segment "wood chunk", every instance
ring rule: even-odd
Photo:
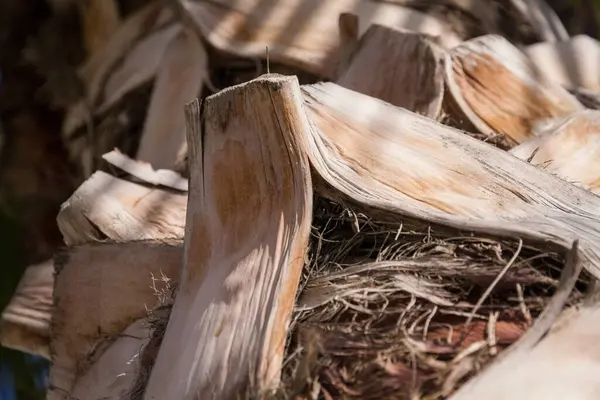
[[[136,158],[148,162],[155,168],[171,168],[175,165],[178,155],[185,143],[185,134],[184,105],[199,96],[203,85],[203,81],[208,77],[208,61],[206,51],[194,33],[189,30],[184,30],[179,33],[167,47],[154,87],[139,147]]]
[[[70,249],[66,255],[56,259],[57,271],[54,299],[51,345],[52,355],[48,400],[69,399],[74,395],[80,399],[118,398],[131,389],[136,377],[134,364],[129,366],[123,358],[135,355],[147,339],[147,327],[139,320],[147,317],[149,311],[161,305],[158,297],[168,292],[167,280],[161,278],[177,279],[180,273],[181,257],[181,242],[140,241],[133,243],[120,244],[84,245]],[[122,335],[134,335],[138,338],[127,339]]]
[[[585,110],[573,114],[547,127],[532,139],[512,149],[510,153],[519,158],[525,160],[574,184],[585,188],[595,193],[600,193],[600,165],[595,165],[600,159],[600,111],[590,110]]]
[[[460,43],[461,38],[443,21],[411,9],[394,4],[371,0],[357,2],[353,0],[283,0],[275,2],[271,1],[250,0],[241,2],[234,0],[197,1],[189,0],[179,0],[193,18],[198,29],[212,46],[229,53],[244,57],[262,59],[266,57],[265,47],[269,47],[269,60],[297,67],[325,78],[331,79],[335,76],[339,59],[339,47],[338,18],[341,13],[353,13],[359,16],[360,35],[373,23],[425,33],[438,37],[441,42],[450,47]]]
[[[439,48],[425,35],[405,31],[401,31],[378,25],[372,25],[361,38],[348,69],[337,80],[338,84],[349,89],[383,100],[392,104],[435,119],[440,115],[444,90],[443,63],[443,50]]]
[[[111,152],[104,154],[102,157],[105,161],[138,179],[149,184],[157,186],[162,186],[184,192],[188,192],[188,181],[175,171],[164,169],[154,170],[150,164],[142,161],[133,160],[116,149]]]
[[[260,394],[278,385],[289,321],[307,246],[312,216],[312,187],[306,151],[305,133],[308,129],[297,78],[270,74],[225,90],[208,98],[201,112],[197,101],[187,106],[188,144],[190,151],[191,188],[185,241],[184,270],[167,329],[145,393],[145,399],[234,399],[249,393]]]
[[[183,239],[187,199],[186,194],[149,187],[116,178],[102,171],[98,171],[79,187],[71,197],[62,206],[57,218],[57,222],[66,244],[70,246],[95,241],[111,240],[121,242],[132,240],[173,239]]]
[[[536,125],[550,119],[562,117],[584,108],[566,89],[541,77],[524,54],[502,37],[495,35],[488,35],[465,42],[451,51],[446,57],[446,82],[450,92],[464,114],[480,132],[491,137],[497,132],[503,134],[510,145],[518,144],[530,138]]]
[[[52,296],[54,281],[54,264],[52,259],[40,264],[29,266],[25,271],[10,302],[2,312],[0,322],[0,345],[40,356],[50,359],[49,345]]]
[[[580,88],[595,92],[600,91],[600,76],[598,72],[600,68],[600,42],[586,35],[576,35],[566,41],[556,42],[544,42],[525,47],[524,52],[539,71],[547,80],[560,84],[570,89],[576,89]]]
[[[318,175],[334,189],[320,188],[322,195],[350,199],[355,203],[396,214],[398,219],[414,219],[465,230],[507,237],[518,237],[565,251],[574,239],[580,238],[581,258],[592,275],[600,277],[600,225],[598,221],[600,198],[524,162],[501,150],[471,138],[459,131],[370,97],[346,89],[331,83],[303,86],[306,109],[315,129],[311,129],[309,155],[311,164]]]

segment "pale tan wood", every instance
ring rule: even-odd
[[[187,197],[185,193],[150,187],[116,178],[102,171],[98,171],[79,187],[75,192],[62,206],[57,218],[57,222],[67,246],[108,239],[121,242],[130,240],[171,238],[182,239],[184,232]]]
[[[600,199],[587,191],[572,185],[501,150],[469,137],[462,132],[381,101],[349,90],[331,83],[303,86],[306,109],[315,126],[311,131],[309,156],[313,168],[336,192],[324,190],[324,194],[335,195],[339,192],[356,203],[395,213],[410,218],[460,229],[511,237],[519,237],[563,249],[569,248],[572,240],[579,238],[581,258],[586,269],[596,277],[600,277],[600,224]]]
[[[151,165],[145,162],[131,159],[116,149],[103,155],[102,158],[113,166],[114,166],[138,179],[151,185],[162,186],[184,192],[188,192],[188,180],[184,178],[176,172],[171,170],[165,169],[154,170]]]
[[[82,0],[77,2],[80,12],[83,29],[83,34],[84,46],[88,54],[93,54],[103,48],[110,38],[119,27],[120,23],[120,19],[118,5],[115,0]]]
[[[277,75],[264,75],[254,80],[228,89],[208,98],[202,112],[197,101],[187,106],[188,144],[190,151],[191,190],[186,231],[183,273],[169,323],[145,393],[145,399],[232,399],[243,397],[246,389],[258,394],[277,386],[281,369],[289,321],[308,242],[312,213],[312,190],[304,133],[308,128],[297,78]]]
[[[443,50],[436,45],[426,35],[405,31],[401,31],[378,25],[372,25],[361,38],[350,64],[337,81],[338,84],[349,89],[383,100],[392,104],[435,119],[440,115],[444,91],[443,59],[444,55]]]
[[[203,83],[208,77],[208,59],[205,49],[194,33],[188,29],[180,32],[169,44],[164,55],[155,83],[145,123],[136,158],[148,162],[155,168],[172,168],[175,164],[178,155],[185,143],[185,136],[184,105],[200,95]]]
[[[50,326],[52,303],[52,294],[54,282],[54,264],[52,259],[43,263],[30,266],[26,269],[10,302],[2,312],[0,320],[0,342],[2,346],[41,356],[46,358],[50,358],[49,348]]]
[[[545,128],[534,138],[512,149],[510,153],[519,158],[525,160],[574,184],[585,188],[595,193],[600,193],[600,146],[600,111],[592,110],[585,110],[573,114]]]
[[[136,377],[136,365],[127,365],[121,357],[134,356],[148,338],[143,336],[147,329],[139,320],[145,318],[153,308],[160,305],[158,293],[169,289],[161,276],[176,280],[180,272],[181,260],[181,242],[140,241],[126,244],[99,244],[85,245],[69,249],[67,254],[57,258],[57,269],[51,339],[52,360],[48,400],[69,399],[76,394],[79,399],[97,399],[96,395],[103,394],[112,399],[131,389]],[[132,334],[136,336],[135,340],[124,340],[123,334]],[[121,376],[110,374],[118,371],[127,375]]]
[[[526,47],[524,51],[543,77],[549,80],[560,84],[566,87],[575,89],[580,88],[596,92],[600,91],[600,51],[600,42],[586,35],[576,35],[567,41],[557,42],[543,42]]]
[[[194,22],[207,41],[216,48],[239,56],[262,59],[266,57],[265,47],[269,47],[269,56],[271,60],[294,66],[327,78],[334,78],[339,60],[339,46],[338,19],[340,14],[351,12],[359,16],[360,35],[373,23],[426,33],[436,36],[447,46],[453,46],[461,41],[458,35],[443,21],[411,9],[394,4],[371,0],[358,1],[350,0],[283,0],[275,2],[266,2],[258,0],[249,0],[241,2],[234,0],[219,0],[205,1],[179,0],[193,18]]]
[[[562,117],[584,108],[582,104],[563,87],[542,77],[524,54],[505,39],[496,35],[486,35],[463,43],[452,50],[446,57],[446,83],[453,98],[467,117],[480,132],[491,137],[498,133],[503,134],[512,145],[523,142],[532,136],[532,131],[537,124],[543,123],[550,119]]]
[[[525,399],[538,400],[560,400],[564,399],[583,400],[597,399],[600,395],[600,386],[597,377],[600,372],[600,352],[597,344],[600,339],[600,310],[595,306],[571,313],[532,350],[496,367],[492,365],[489,372],[483,371],[481,378],[477,384],[464,389],[450,398],[454,400],[488,399],[493,400]]]

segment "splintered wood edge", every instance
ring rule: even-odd
[[[260,393],[278,384],[287,330],[308,241],[312,208],[312,187],[304,141],[304,132],[308,127],[297,78],[268,74],[246,83],[229,88],[205,100],[201,108],[198,100],[186,105],[189,158],[190,162],[190,203],[186,225],[185,258],[181,284],[165,336],[145,394],[146,399],[168,396],[185,399],[212,394],[212,398],[228,398],[242,389]],[[279,193],[263,202],[274,206],[279,215],[267,223],[269,231],[260,232],[262,222],[252,222],[252,218],[265,218],[269,206],[261,202],[248,206],[256,216],[243,212],[245,223],[231,221],[237,210],[234,202],[228,209],[229,216],[225,221],[211,210],[221,203],[213,182],[221,173],[226,161],[242,163],[244,171],[256,164],[256,177],[264,175],[267,183],[256,182],[252,187],[271,193],[270,187],[278,180]],[[218,239],[220,244],[211,239],[209,232],[217,234],[219,229],[232,230],[231,238]],[[246,296],[228,294],[234,281],[237,293],[248,285],[257,286]],[[189,355],[179,359],[179,365],[173,366],[172,352]],[[195,331],[188,344],[181,342],[181,335],[187,337],[190,330]],[[236,184],[229,182],[226,190],[242,191]],[[190,319],[189,309],[195,309],[199,318]],[[242,140],[250,140],[254,147],[240,146]],[[253,182],[251,173],[242,180],[247,184]],[[255,139],[241,139],[256,132],[259,136]],[[228,324],[217,322],[229,314]],[[233,160],[222,155],[238,154]],[[246,333],[235,330],[240,325]],[[234,135],[235,129],[240,129],[239,136]],[[235,243],[234,250],[226,250]],[[277,171],[276,164],[284,165]],[[218,349],[227,342],[227,348]],[[276,144],[267,145],[269,139]]]
[[[157,291],[168,290],[167,284],[163,279],[163,275],[171,280],[171,284],[177,284],[181,264],[182,242],[174,240],[121,243],[89,244],[63,249],[54,257],[55,275],[50,345],[51,366],[50,373],[50,393],[57,399],[67,398],[77,381],[95,362],[120,333],[136,320],[146,317],[159,301]]]

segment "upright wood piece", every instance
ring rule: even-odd
[[[201,112],[198,101],[187,106],[188,144],[190,151],[190,195],[186,226],[184,267],[177,296],[164,339],[145,394],[145,399],[238,399],[248,392],[259,393],[278,384],[289,321],[307,246],[312,214],[312,188],[304,140],[309,127],[303,108],[303,100],[296,78],[277,75],[266,75],[247,83],[227,89],[208,98]]]
[[[444,90],[443,59],[443,50],[433,43],[426,35],[405,31],[401,31],[378,25],[372,25],[361,38],[348,69],[337,80],[338,84],[347,88],[388,102],[434,119],[440,114]]]

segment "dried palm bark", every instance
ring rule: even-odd
[[[477,373],[523,335],[548,303],[548,292],[555,292],[557,274],[549,274],[549,268],[563,269],[562,258],[540,251],[526,241],[522,246],[514,240],[497,240],[485,234],[465,235],[455,231],[442,231],[430,226],[413,230],[408,223],[381,223],[373,214],[319,200],[315,207],[310,257],[304,271],[303,289],[299,298],[287,355],[282,398],[317,396],[354,399],[446,398],[463,382]],[[581,294],[574,290],[569,299],[570,306],[580,301]],[[480,309],[475,307],[488,291],[493,286],[489,299],[482,301]]]
[[[385,101],[392,104],[437,120],[441,113],[444,90],[443,61],[444,51],[432,42],[430,37],[416,33],[398,30],[378,25],[372,25],[361,38],[353,52],[350,64],[336,81],[341,86]]]
[[[551,119],[565,116],[573,112],[583,109],[583,105],[563,87],[542,77],[524,54],[505,39],[496,35],[489,35],[470,40],[453,49],[446,57],[445,74],[447,86],[454,100],[471,123],[482,133],[490,137],[500,134],[504,137],[507,147],[511,147],[530,138],[536,125]]]
[[[600,171],[594,167],[600,153],[600,112],[593,110],[585,110],[570,115],[546,127],[534,138],[514,148],[510,152],[518,158],[525,160],[574,184],[585,188],[595,193],[600,193]]]
[[[296,78],[267,75],[248,83],[231,88],[207,99],[201,114],[198,101],[187,106],[188,145],[190,149],[191,187],[185,241],[184,265],[178,292],[164,338],[145,393],[146,399],[163,398],[236,398],[247,389],[261,393],[278,385],[288,327],[308,240],[312,210],[312,188],[303,134],[307,127],[302,105],[302,98]]]
[[[26,269],[10,302],[3,310],[0,319],[0,345],[25,352],[42,356],[46,358],[50,358],[49,346],[52,299],[52,294],[54,282],[54,268],[53,259],[43,263],[30,266]]]
[[[187,197],[186,193],[158,188],[117,178],[99,170],[79,187],[71,197],[61,207],[57,220],[66,245],[74,245],[107,239],[121,242],[131,240],[152,239],[183,238]]]
[[[50,387],[47,399],[72,399],[122,398],[133,390],[140,368],[138,355],[149,338],[148,312],[161,305],[161,297],[170,296],[168,285],[169,280],[178,276],[181,263],[181,242],[141,241],[124,244],[101,244],[83,245],[70,249],[56,259],[57,270],[52,321]]]
[[[598,41],[586,35],[577,35],[565,41],[557,42],[546,42],[534,44],[524,49],[525,53],[538,70],[540,74],[549,80],[560,84],[568,88],[589,90],[595,92],[600,91],[600,78],[597,72],[600,68],[600,45]]]
[[[565,248],[575,239],[580,238],[582,258],[586,269],[596,277],[600,276],[600,250],[597,243],[600,236],[600,226],[596,218],[600,205],[599,199],[590,193],[523,162],[503,151],[468,137],[461,132],[367,96],[346,89],[331,83],[303,87],[308,115],[314,124],[309,137],[309,158],[316,173],[334,189],[322,193],[336,197],[340,193],[355,203],[389,211],[410,218],[466,230],[526,239]]]

